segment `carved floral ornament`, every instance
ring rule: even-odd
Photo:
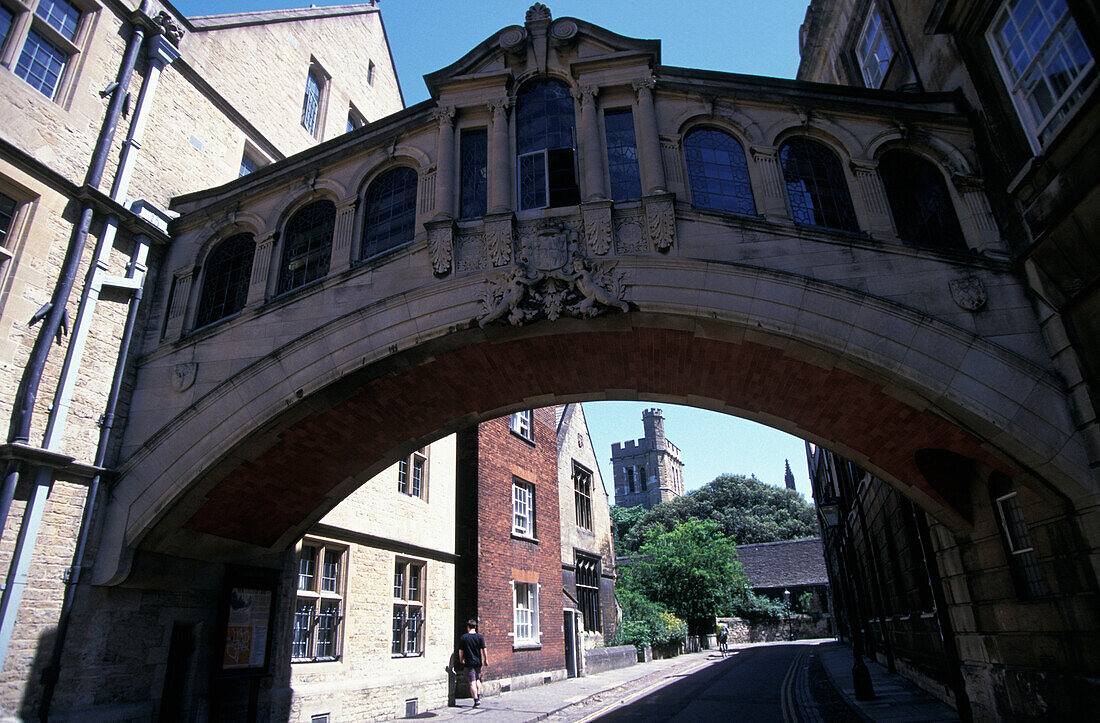
[[[485,312],[478,321],[481,327],[502,319],[516,327],[541,318],[553,321],[563,316],[590,318],[616,309],[626,313],[630,306],[623,299],[626,286],[625,273],[616,271],[611,264],[593,264],[583,252],[577,232],[562,222],[544,222],[522,240],[523,253],[511,265],[506,272],[497,274],[486,282],[481,299]]]

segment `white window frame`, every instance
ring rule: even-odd
[[[342,656],[343,623],[346,615],[345,609],[348,550],[345,546],[311,538],[303,540],[299,553],[296,574],[296,596],[293,616],[294,624],[291,638],[293,663],[324,662],[339,661]],[[336,608],[331,655],[318,655],[318,622],[322,609],[330,609],[334,602]],[[297,625],[302,608],[308,604],[312,607],[304,656],[295,650]],[[313,572],[309,579],[303,579],[302,564],[308,549],[315,551]],[[337,569],[335,577],[325,575],[325,566],[329,553],[337,555]],[[326,589],[326,580],[333,580],[332,589]]]
[[[401,609],[403,622],[400,632],[391,623],[391,657],[396,658],[421,657],[425,654],[426,600],[426,585],[427,565],[426,561],[412,558],[394,557],[394,592],[392,621],[397,619],[397,611]],[[410,611],[419,612],[419,627],[414,636],[410,637],[407,622],[410,618]],[[411,590],[412,570],[417,570],[418,585],[416,591]]]
[[[517,435],[524,439],[532,442],[534,441],[533,430],[533,414],[531,410],[525,410],[512,414],[510,418],[510,430]]]
[[[886,30],[886,25],[877,7],[871,5],[855,46],[855,54],[865,86],[871,88],[881,88],[895,54]],[[879,57],[878,51],[884,46],[888,54],[884,58]]]
[[[1088,61],[1065,90],[1056,98],[1050,111],[1041,119],[1035,118],[1028,101],[1032,90],[1047,78],[1045,71],[1034,74],[1042,63],[1051,63],[1055,58],[1045,56],[1053,49],[1056,41],[1064,43],[1076,33],[1080,38],[1080,31],[1070,9],[1066,8],[1064,15],[1050,29],[1050,33],[1043,39],[1040,47],[1028,60],[1027,66],[1019,78],[1014,77],[1014,71],[1004,57],[1008,49],[1003,48],[995,30],[1010,11],[1011,0],[1004,0],[986,32],[987,42],[1033,151],[1037,154],[1071,113],[1074,107],[1080,107],[1085,91],[1086,85],[1095,86],[1097,82],[1096,62],[1090,51]],[[1039,12],[1041,5],[1037,0],[1017,0],[1021,2],[1033,2],[1036,7],[1035,12]]]
[[[93,18],[101,6],[94,0],[68,0],[81,13],[71,39],[36,13],[40,0],[7,0],[2,3],[14,16],[6,38],[0,38],[0,64],[27,86],[54,102],[64,105],[70,100],[81,54],[85,51]],[[47,96],[15,73],[28,37],[32,31],[58,49],[66,57],[52,94]]]
[[[539,625],[539,595],[540,585],[535,583],[512,581],[513,601],[513,629],[511,634],[514,648],[541,646],[541,631]],[[520,608],[521,601],[526,603],[526,607]]]
[[[535,539],[535,498],[534,487],[531,483],[514,476],[512,487],[512,534],[529,539]]]

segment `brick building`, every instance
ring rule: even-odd
[[[641,439],[613,444],[611,460],[615,484],[616,504],[623,507],[642,506],[649,509],[661,502],[667,502],[683,494],[682,460],[679,449],[665,437],[663,411],[654,407],[645,411],[642,416],[644,435]]]
[[[9,576],[3,599],[0,712],[31,717],[43,695],[41,670],[58,671],[50,662],[65,596],[64,576],[76,584],[85,561],[73,559],[90,515],[100,469],[113,459],[111,425],[128,383],[119,367],[131,338],[141,338],[149,310],[138,306],[145,281],[173,271],[160,267],[167,247],[170,197],[227,182],[404,107],[378,8],[362,5],[185,18],[169,4],[131,0],[0,0],[0,264],[0,408],[11,415],[0,457],[4,475],[0,561]],[[135,671],[128,687],[162,690],[166,669],[163,664]],[[70,709],[91,705],[95,683],[85,679],[65,704]],[[96,704],[104,717],[129,708],[125,694],[113,704]],[[167,631],[164,647],[195,632],[182,628],[178,635]]]

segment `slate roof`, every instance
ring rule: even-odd
[[[769,588],[787,588],[795,586],[828,585],[828,579],[824,559],[821,537],[787,541],[741,545],[737,546],[738,558],[754,589]]]

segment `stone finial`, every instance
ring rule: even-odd
[[[552,19],[551,11],[545,4],[536,2],[527,10],[525,17],[525,21],[529,23],[535,21],[543,20],[548,21]]]

